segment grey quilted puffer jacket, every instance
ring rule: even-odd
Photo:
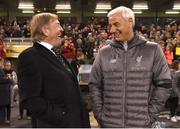
[[[139,36],[135,36],[132,40],[127,43],[128,47],[124,47],[122,43],[115,41],[111,44],[101,49],[98,54],[96,58],[91,72],[89,86],[93,104],[93,109],[95,116],[99,123],[101,127],[108,127],[131,128],[144,128],[151,127],[152,123],[155,122],[159,113],[163,107],[166,100],[170,96],[171,82],[171,78],[170,71],[163,53],[160,47],[156,43],[148,42],[143,38]]]

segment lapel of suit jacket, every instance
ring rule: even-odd
[[[63,69],[62,64],[58,62],[58,60],[56,56],[49,50],[40,44],[38,43],[34,43],[33,47],[35,47],[38,51],[39,53],[40,51],[40,55],[41,54],[46,58],[52,63],[58,67],[62,69]]]
[[[79,84],[77,79],[76,74],[74,70],[70,64],[64,56],[62,54],[62,57],[67,65],[68,65],[72,73],[73,78],[75,82]]]
[[[66,70],[62,64],[63,63],[60,63],[56,56],[49,50],[40,44],[38,43],[34,43],[33,48],[34,46],[37,50],[38,49],[39,52],[43,55],[51,62],[60,68],[67,73],[71,76],[72,76],[73,80],[77,83],[78,83],[75,72],[74,71],[70,65],[67,61],[68,60],[64,59],[66,63],[66,65],[67,63],[70,69],[71,69],[72,73],[72,75],[70,75],[71,73],[68,73],[70,72]]]
[[[65,59],[66,63],[70,66],[70,68],[73,72],[72,76],[70,72],[69,74],[69,70],[68,72],[60,62],[59,64],[59,61],[55,55],[49,50],[40,44],[38,43],[34,43],[33,47],[34,47],[43,55],[51,62],[65,72],[71,76],[73,81],[75,82],[75,86],[77,87],[76,89],[79,95],[81,103],[82,105],[82,101],[81,96],[82,96],[81,91],[78,80],[77,79],[76,75],[69,63],[68,64],[66,59]],[[62,57],[64,58],[66,57]]]

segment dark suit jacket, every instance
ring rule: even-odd
[[[21,101],[25,108],[29,110],[33,118],[37,119],[37,127],[90,127],[88,115],[83,104],[81,95],[80,90],[77,79],[74,73],[71,73],[65,69],[65,68],[52,52],[43,46],[37,43],[34,43],[33,47],[29,48],[22,52],[18,58],[18,83]]]

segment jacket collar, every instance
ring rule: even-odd
[[[63,65],[60,63],[59,62],[59,61],[55,55],[47,48],[40,44],[36,42],[33,44],[33,48],[34,46],[37,50],[38,49],[39,52],[43,55],[44,55],[45,59],[46,58],[55,65],[64,71],[69,74],[69,71],[65,70]],[[72,72],[72,76],[75,81],[77,81],[75,72],[74,72],[72,68],[66,59],[64,59],[70,68]]]
[[[34,42],[33,47],[35,47],[43,56],[44,54],[45,59],[46,58],[54,64],[58,66],[59,67],[61,67],[61,65],[62,64],[58,63],[58,60],[56,56],[48,49],[42,45],[37,42]]]
[[[132,38],[134,39],[131,39],[131,40],[127,42],[128,46],[128,50],[129,49],[133,47],[138,45],[143,44],[148,41],[143,37],[138,35],[136,35]],[[122,48],[123,50],[123,43],[124,42],[120,41],[113,40],[113,41],[110,45],[117,48]]]

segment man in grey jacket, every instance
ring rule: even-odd
[[[165,58],[163,53],[161,49],[157,43],[150,42],[139,36],[134,34],[133,29],[135,22],[134,14],[132,10],[126,7],[121,6],[109,12],[107,16],[109,21],[110,31],[114,36],[113,42],[109,45],[100,49],[96,58],[91,72],[89,85],[93,103],[93,109],[95,116],[101,127],[139,128],[152,127],[152,124],[156,121],[160,111],[163,107],[166,100],[169,97],[171,85],[171,78],[169,69]]]

